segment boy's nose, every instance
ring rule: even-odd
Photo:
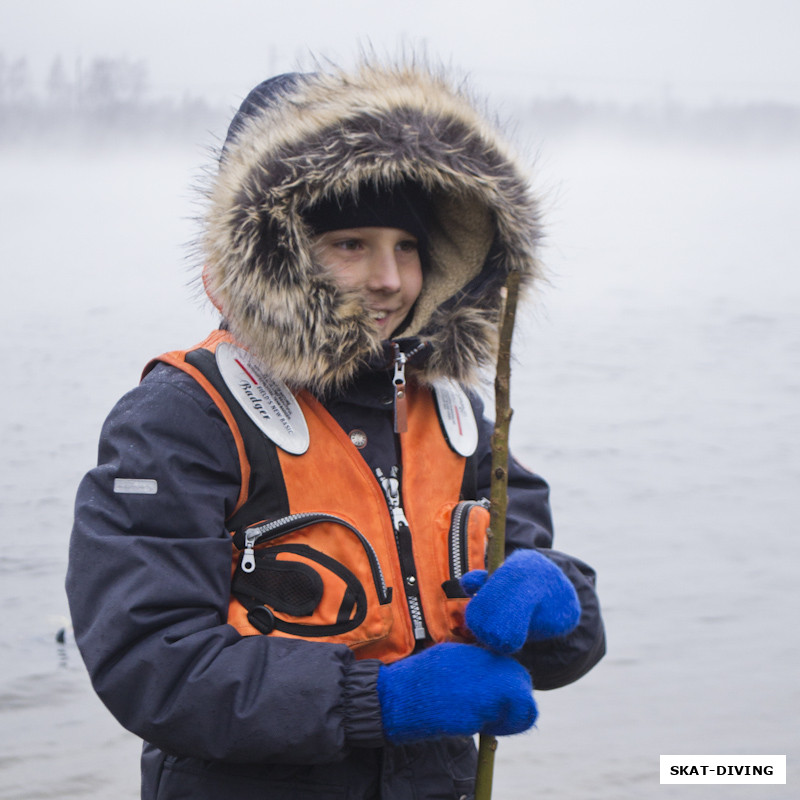
[[[378,249],[371,257],[368,284],[368,288],[373,291],[390,292],[397,292],[400,288],[400,274],[397,259],[394,247]]]

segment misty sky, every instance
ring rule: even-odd
[[[795,0],[406,0],[397,4],[367,0],[141,0],[128,4],[105,0],[0,0],[0,53],[8,60],[27,56],[34,80],[43,82],[54,56],[61,55],[69,68],[99,57],[122,57],[146,61],[152,95],[202,94],[212,101],[234,102],[265,76],[307,64],[309,51],[346,64],[366,42],[380,54],[395,54],[402,45],[426,49],[435,58],[470,72],[479,89],[554,96],[567,93],[581,98],[626,102],[670,99],[694,103],[721,101],[772,101],[800,103],[800,3]]]

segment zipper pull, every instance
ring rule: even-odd
[[[401,525],[407,528],[410,528],[409,524],[405,515],[402,507],[398,505],[398,506],[392,508],[391,511],[393,522],[395,530],[398,530]]]
[[[257,527],[245,530],[245,547],[243,553],[241,565],[242,570],[247,573],[252,573],[255,569],[254,544],[261,534],[261,530]]]
[[[392,518],[394,529],[397,530],[401,524],[410,529],[408,521],[400,504],[399,481],[397,467],[393,467],[391,477],[386,477],[380,468],[376,468],[376,474],[383,489]]]
[[[397,433],[403,433],[408,430],[407,415],[407,400],[406,391],[405,368],[407,358],[406,354],[401,351],[398,343],[393,343],[395,353],[393,382],[394,386],[394,431]]]

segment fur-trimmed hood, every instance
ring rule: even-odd
[[[313,257],[310,233],[301,214],[321,199],[342,197],[366,181],[385,187],[409,179],[422,185],[433,197],[434,219],[430,221],[429,257],[421,293],[403,334],[429,340],[432,353],[417,377],[425,382],[445,376],[474,384],[481,368],[494,360],[502,286],[509,270],[519,270],[527,286],[537,274],[536,246],[540,236],[538,206],[529,191],[527,175],[499,133],[477,109],[470,97],[440,74],[418,66],[382,66],[370,64],[350,73],[335,71],[285,75],[260,85],[252,92],[235,117],[209,190],[201,247],[206,291],[225,317],[233,334],[281,380],[322,394],[343,387],[381,348],[378,331],[358,296],[338,289]]]

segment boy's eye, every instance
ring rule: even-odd
[[[404,240],[398,243],[397,248],[404,252],[416,252],[418,249],[418,241],[411,239],[409,240]]]
[[[353,238],[340,240],[334,243],[334,246],[344,250],[354,250],[358,249],[361,245],[361,240]]]

